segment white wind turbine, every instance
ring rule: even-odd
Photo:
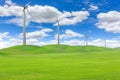
[[[88,46],[88,34],[86,32],[86,46]]]
[[[27,9],[29,4],[33,1],[28,2],[25,6],[18,5],[16,5],[22,7],[23,9],[23,45],[26,45],[26,9],[29,14],[31,17],[31,15],[28,9]]]
[[[60,26],[59,19],[57,19],[57,43],[59,46],[60,42]]]
[[[104,40],[104,46],[107,47],[107,42],[108,41]]]

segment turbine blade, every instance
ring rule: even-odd
[[[26,8],[32,1],[32,0],[28,2],[25,6]]]
[[[27,7],[26,9],[28,13],[31,17],[34,21],[35,19],[32,15],[28,9]]]

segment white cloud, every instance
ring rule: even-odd
[[[101,13],[97,15],[98,21],[98,23],[96,24],[98,28],[105,29],[107,32],[120,33],[120,12],[116,11],[110,11],[106,13]]]
[[[89,8],[90,6],[89,10],[92,11],[100,9],[97,7],[99,6],[94,5],[90,5]]]
[[[89,45],[92,45],[106,47],[104,46],[111,48],[120,47],[120,39],[115,39],[105,40],[101,39],[98,39],[94,40],[90,42],[89,41]]]
[[[52,23],[56,21],[57,20],[57,16],[61,15],[62,13],[55,8],[51,6],[45,6],[36,5],[32,6],[28,6],[28,10],[29,10],[33,17],[30,16],[26,10],[27,21],[30,22],[31,21],[41,23]],[[0,6],[0,10],[3,12],[0,12],[0,16],[2,17],[7,16],[16,16],[16,18],[11,20],[9,20],[9,22],[19,24],[17,25],[21,26],[23,21],[21,21],[22,16],[23,18],[23,8],[19,6],[12,5],[8,7],[4,6]],[[19,18],[20,20],[18,20]]]
[[[35,6],[28,6],[28,8],[30,12],[33,16],[35,20],[33,20],[33,21],[41,23],[52,23],[56,21],[58,16],[62,14],[62,13],[55,8],[56,7],[49,6],[45,5],[47,6],[33,5]]]
[[[12,19],[11,19],[5,22],[5,23],[9,23],[7,24],[11,23],[21,26],[23,26],[23,19],[21,18],[14,18]],[[26,25],[28,25],[29,21],[28,19],[26,22]]]
[[[12,38],[9,34],[9,32],[2,32],[4,33],[0,33],[0,48],[5,48],[13,45],[9,45],[15,43],[16,41],[15,42],[11,42],[11,38]],[[8,40],[10,41],[7,41]]]
[[[72,46],[81,45],[85,45],[83,40],[82,40],[72,39],[74,40],[64,41],[63,40],[62,44],[71,45]]]
[[[40,30],[43,32],[52,32],[54,30],[47,28]]]
[[[38,5],[30,6],[29,4],[28,9],[31,14],[32,14],[32,18],[27,12],[26,10],[27,22],[28,23],[33,22],[42,23],[56,23],[58,17],[59,19],[60,17],[60,25],[73,25],[77,23],[81,22],[86,19],[88,18],[89,14],[89,12],[87,11],[79,11],[65,12],[67,11],[62,12],[57,9],[57,8],[50,6],[45,5],[45,6]],[[8,4],[14,4],[10,6],[4,5],[5,6],[0,6],[0,11],[1,9],[0,16],[0,17],[9,16],[14,16],[16,17],[10,20],[8,20],[8,23],[12,23],[16,24],[20,26],[22,26],[23,22],[22,20],[23,16],[23,8],[19,6],[16,6],[15,3],[13,3],[9,0],[6,0],[7,5]],[[72,16],[72,18],[68,18],[70,17]],[[53,24],[55,25],[57,24]]]
[[[53,31],[52,29],[46,28],[47,29],[43,29],[38,31],[30,32],[26,33],[26,38],[28,39],[32,39],[43,38],[49,36],[49,34],[46,34]],[[21,39],[22,37],[22,33],[18,36],[20,36]]]
[[[8,5],[13,5],[14,3],[13,4],[11,0],[5,0],[5,3]]]
[[[88,41],[89,45],[99,46],[103,46],[104,48],[105,44],[105,40],[101,39],[96,39],[90,42],[89,43]]]
[[[45,28],[42,26],[37,26],[37,28],[41,29]]]
[[[68,29],[65,31],[65,34],[61,34],[60,37],[62,39],[75,38],[79,37],[78,38],[84,37],[84,35],[73,31]],[[57,38],[57,35],[56,36]]]
[[[65,12],[61,15],[59,17],[59,22],[61,26],[64,25],[73,25],[83,21],[83,20],[87,19],[89,15],[88,11],[72,11],[74,12],[69,13],[71,12]],[[53,24],[56,26],[57,24],[58,23]],[[71,17],[71,18],[70,19],[70,17]]]
[[[9,46],[7,47],[12,46],[18,45],[22,44],[22,39],[16,38],[10,38],[10,40],[9,38],[7,42],[9,43],[5,45]]]
[[[5,39],[4,41],[4,37],[1,41],[0,39],[0,49],[9,47],[17,45],[22,45],[22,39],[10,37],[9,39],[8,37],[7,42]],[[43,41],[39,40],[41,39],[37,39],[29,38],[31,39],[27,39],[27,44],[36,45],[40,46],[52,44],[57,44],[57,40]],[[80,45],[78,46],[82,45],[85,45],[85,41],[83,40],[73,39],[69,39],[71,40],[67,40],[61,41],[61,44],[64,44],[73,46]],[[120,47],[120,38],[119,37],[117,38],[106,40],[106,46],[111,48]],[[96,39],[88,42],[89,45],[100,46],[105,47],[105,40],[101,39]],[[11,36],[9,34],[6,36]]]
[[[53,44],[57,44],[57,40],[51,40],[46,42],[42,41],[37,44],[37,45],[41,46]]]
[[[41,46],[42,45],[50,44],[50,42],[52,44],[53,42],[54,44],[53,40],[52,43],[51,42],[51,41],[50,40],[48,44],[48,42],[43,42],[39,41],[39,37],[41,39],[47,36],[49,36],[49,34],[47,33],[54,31],[52,29],[46,28],[39,31],[36,31],[28,33],[27,34],[27,41],[26,39],[27,44],[37,45]],[[21,45],[22,43],[22,37],[21,39],[22,35],[23,34],[19,34],[20,37],[11,37],[8,32],[3,32],[5,33],[0,33],[0,49],[9,47],[17,45]],[[42,44],[43,43],[45,44]]]
[[[97,46],[106,47],[104,46],[111,48],[113,48],[120,47],[120,39],[112,39],[108,40],[100,39],[96,39],[92,41],[88,41],[89,46],[90,45]],[[72,39],[73,40],[63,41],[62,44],[73,45],[71,46],[80,45],[87,45],[84,43],[86,42],[82,40]]]
[[[43,29],[40,31],[37,32],[39,33],[35,32],[31,32],[31,34],[30,34],[28,39],[27,37],[27,44],[36,45],[40,46],[52,44],[57,44],[57,40],[41,41],[42,40],[38,38],[42,38],[47,37],[45,36],[49,34],[46,34],[50,32],[53,30],[49,29],[45,28],[47,29]],[[22,45],[22,39],[18,37],[11,37],[11,35],[7,32],[2,32],[4,33],[0,33],[0,49],[3,48],[9,47],[17,45]],[[81,45],[85,45],[85,41],[83,40],[76,39],[72,39],[74,37],[72,36],[77,37],[81,37],[79,34],[70,30],[66,30],[65,36],[69,38],[72,38],[68,40],[65,39],[61,41],[61,44],[72,45],[70,46]],[[120,47],[120,38],[118,35],[118,37],[111,39],[107,39],[106,42],[106,46],[111,48]],[[103,39],[94,39],[96,40],[88,41],[89,46],[90,45],[99,46],[105,47],[105,40]],[[77,36],[74,36],[75,35]],[[71,36],[73,37],[70,37]]]
[[[6,44],[8,44],[8,42],[2,41],[0,41],[0,49],[10,47]],[[12,46],[12,45],[11,44],[11,46]]]
[[[22,10],[24,9],[18,6],[10,6],[8,7],[4,6],[0,6],[0,11],[1,9],[0,15],[1,17],[8,16],[17,16],[15,17],[21,16],[19,17],[23,16],[23,11]]]
[[[116,47],[120,47],[120,40],[107,40],[106,42],[106,46],[109,47],[113,48]]]
[[[5,33],[0,33],[0,40],[3,40],[5,38],[10,38],[9,33],[10,32],[3,32]]]
[[[5,33],[0,33],[0,38],[4,38],[8,37],[9,32],[3,32]]]
[[[34,44],[35,45],[36,44],[37,45],[39,41],[37,40],[39,39],[27,39],[27,44]]]

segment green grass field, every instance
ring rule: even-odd
[[[78,46],[70,47],[72,46],[62,45],[59,46],[55,45],[51,45],[42,47],[27,45],[29,46],[17,46],[0,50],[0,80],[120,80],[120,48],[112,49],[100,47],[90,46],[84,47],[86,46]]]

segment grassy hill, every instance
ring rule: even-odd
[[[113,50],[111,49],[102,47],[92,46],[75,46],[61,45],[51,45],[43,46],[39,47],[41,46],[27,45],[18,45],[20,46],[16,46],[8,48],[7,48],[0,50],[0,54],[35,54],[50,53],[78,53],[82,52],[80,53],[93,52],[100,51]]]
[[[19,45],[21,46],[16,46],[0,50],[0,80],[120,80],[120,56],[119,49],[113,49],[101,47],[91,46],[78,46],[56,45],[52,45],[42,46],[42,47],[30,45],[23,46]]]

